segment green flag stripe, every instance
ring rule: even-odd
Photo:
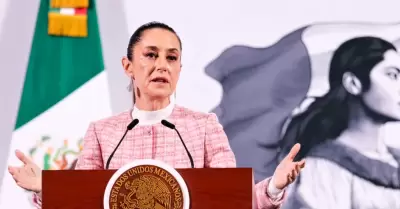
[[[104,66],[96,11],[95,0],[90,0],[90,5],[88,9],[88,37],[84,38],[61,37],[51,36],[48,35],[48,22],[49,0],[41,0],[40,7],[37,19],[24,85],[15,129],[17,129],[30,121],[60,101],[89,80],[104,70]]]
[[[60,9],[58,8],[50,8],[49,11],[50,12],[60,13]]]

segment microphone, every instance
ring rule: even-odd
[[[138,119],[134,119],[127,127],[127,128],[124,134],[120,140],[116,147],[109,157],[106,164],[106,169],[110,168],[109,167],[109,163],[110,165],[111,160],[115,153],[118,148],[126,135],[128,131],[132,130],[139,122],[139,120]]]
[[[193,169],[194,167],[194,163],[193,159],[184,142],[179,132],[176,128],[175,125],[165,120],[163,120],[161,121],[162,125],[163,125],[171,129],[175,130],[179,137],[185,149],[190,160],[191,166]]]

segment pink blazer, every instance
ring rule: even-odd
[[[236,163],[234,154],[231,149],[226,135],[221,124],[214,113],[203,113],[190,110],[181,106],[175,105],[173,112],[167,120],[175,125],[182,137],[189,151],[193,157],[195,168],[201,168],[208,167],[217,168],[236,167]],[[163,161],[175,168],[191,168],[190,161],[184,148],[176,132],[164,126],[160,123],[153,125],[138,125],[128,132],[125,138],[112,158],[109,169],[117,169],[130,162],[137,159],[154,159]],[[94,122],[90,124],[84,139],[83,149],[80,154],[75,169],[105,169],[105,165],[108,158],[125,132],[127,125],[133,120],[130,110],[111,117]],[[267,189],[270,179],[269,178],[255,185],[256,201],[259,209],[266,209],[279,208],[282,202],[282,198],[278,200],[274,200],[268,196]],[[39,206],[40,206],[40,198],[36,198]]]

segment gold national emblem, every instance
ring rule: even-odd
[[[159,167],[151,165],[141,165],[132,168],[126,171],[117,178],[111,189],[109,201],[109,205],[110,209],[183,209],[183,194],[180,185],[171,173]]]

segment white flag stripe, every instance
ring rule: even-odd
[[[30,149],[38,147],[34,157],[35,162],[42,167],[44,163],[44,156],[47,152],[51,152],[50,164],[58,169],[55,156],[58,149],[63,147],[65,139],[69,150],[74,151],[79,151],[78,140],[83,138],[90,122],[112,115],[109,98],[108,82],[107,73],[104,71],[86,83],[70,95],[48,110],[14,132],[7,165],[20,165],[20,161],[15,156],[13,150],[18,149],[29,155]],[[8,191],[0,193],[0,208],[33,208],[29,203],[31,195],[17,186],[9,173],[5,169],[2,181],[2,191]],[[40,139],[45,135],[49,135],[51,139],[44,143],[40,143]],[[67,155],[69,165],[75,157],[75,155]]]
[[[61,8],[60,10],[60,14],[69,15],[75,15],[75,9],[73,8]]]

